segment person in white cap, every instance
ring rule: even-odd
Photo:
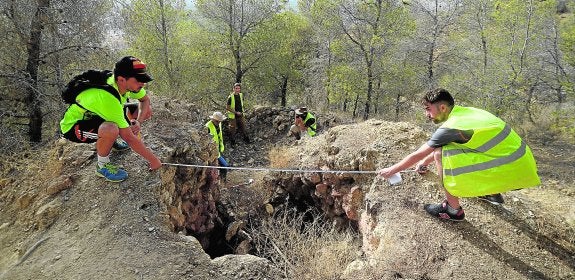
[[[308,135],[312,137],[316,135],[316,128],[317,130],[316,120],[315,116],[309,112],[306,107],[301,107],[295,110],[295,116],[294,125],[291,126],[290,131],[290,135],[295,137],[297,140],[301,139],[301,132],[306,131]]]
[[[222,155],[225,149],[223,136],[222,129],[222,122],[227,118],[220,112],[216,110],[209,118],[211,119],[204,126],[208,128],[208,132],[212,137],[218,148],[218,162],[220,166],[224,167],[228,167],[229,165],[228,163]],[[224,169],[220,169],[220,175],[224,181],[228,170]]]

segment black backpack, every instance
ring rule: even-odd
[[[78,94],[87,89],[92,88],[97,88],[102,89],[107,91],[115,97],[121,102],[120,94],[114,87],[106,83],[107,79],[114,73],[109,70],[88,70],[72,78],[72,80],[68,83],[64,89],[61,94],[63,101],[68,104],[75,104],[83,108],[81,105],[76,102],[76,98]]]

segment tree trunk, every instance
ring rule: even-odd
[[[367,93],[364,112],[363,119],[366,120],[369,118],[370,112],[371,99],[373,90],[373,59],[372,61],[373,53],[373,49],[371,49],[370,57],[369,58],[367,62],[367,77],[368,81],[367,89]]]
[[[42,138],[42,127],[43,121],[41,103],[39,99],[38,76],[39,60],[41,47],[42,31],[43,27],[47,20],[47,12],[50,5],[50,0],[38,0],[38,6],[34,17],[31,23],[31,29],[27,49],[28,56],[27,61],[26,71],[28,75],[28,83],[26,99],[26,103],[28,107],[28,116],[29,120],[28,129],[29,140],[32,142],[40,142]]]
[[[235,76],[236,81],[234,82],[238,83],[241,83],[243,75],[242,65],[240,53],[239,49],[235,51],[236,67],[236,78]]]
[[[280,91],[281,101],[281,105],[282,107],[286,107],[287,101],[286,102],[287,97],[287,93],[288,77],[284,77],[286,76],[282,77],[282,82]]]
[[[381,76],[379,76],[376,81],[376,86],[374,92],[375,93],[374,100],[373,112],[375,115],[379,114],[379,106],[378,106],[380,102],[379,103],[382,94],[381,81]]]
[[[537,83],[532,84],[527,92],[527,99],[525,105],[525,110],[527,113],[529,121],[534,124],[535,122],[534,117],[533,119],[533,114],[531,111],[531,105],[533,97],[534,92],[536,87],[537,87]]]
[[[401,98],[401,94],[398,93],[396,96],[395,105],[395,121],[399,121],[400,109]]]
[[[360,95],[361,94],[357,93],[355,99],[353,108],[353,112],[352,114],[354,118],[358,116],[358,107]]]
[[[169,47],[169,38],[167,22],[165,11],[166,11],[166,6],[164,0],[160,0],[159,3],[161,15],[160,14],[161,26],[161,34],[160,34],[162,42],[163,62],[168,78],[169,83],[173,85],[180,83],[174,77],[173,69],[171,62],[171,55]]]

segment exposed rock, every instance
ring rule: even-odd
[[[228,279],[271,279],[269,280],[278,279],[285,279],[280,271],[273,267],[269,261],[265,259],[251,255],[226,255],[224,256],[213,259],[212,262],[217,268],[217,272],[223,275],[226,275]]]
[[[345,211],[346,215],[350,220],[357,221],[359,220],[359,211],[363,204],[363,193],[361,187],[355,186],[350,189],[350,192],[345,195],[343,199],[342,207]]]
[[[73,182],[72,176],[68,175],[60,175],[59,177],[52,181],[50,185],[46,188],[46,193],[49,195],[53,195],[58,193],[72,186]]]
[[[24,194],[17,199],[17,203],[18,209],[22,210],[27,208],[31,205],[33,201],[35,196],[27,193],[25,194]]]
[[[57,219],[59,214],[61,210],[61,203],[58,199],[54,199],[49,202],[39,207],[35,214],[36,218],[36,224],[39,229],[44,229],[50,226]]]
[[[241,221],[234,221],[234,222],[229,225],[228,225],[225,237],[227,241],[230,241],[232,237],[236,235],[239,229],[243,228],[245,226],[245,222]]]

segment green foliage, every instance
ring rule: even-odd
[[[388,80],[381,76],[383,72],[384,59],[392,53],[397,52],[398,43],[412,32],[414,25],[407,12],[402,6],[396,6],[393,2],[383,1],[331,1],[315,1],[309,8],[309,16],[313,18],[314,22],[329,31],[318,31],[317,34],[323,36],[330,44],[328,50],[333,63],[327,71],[330,84],[326,85],[328,89],[328,98],[331,103],[344,104],[351,99],[360,101],[364,105],[353,108],[354,113],[369,109],[373,106],[375,92],[374,87],[375,82],[379,80]],[[347,77],[354,77],[353,82],[344,82],[345,86],[340,89],[337,84],[348,80]],[[346,78],[340,75],[341,69],[345,69],[348,74]],[[355,92],[356,96],[347,96],[351,92]],[[345,67],[337,69],[341,65],[345,65]],[[349,73],[352,68],[355,73]]]
[[[219,1],[196,1],[197,12],[195,20],[198,24],[201,33],[206,33],[202,36],[203,42],[199,42],[200,53],[206,55],[201,65],[203,73],[210,73],[208,79],[213,85],[201,88],[205,92],[225,92],[221,98],[217,98],[214,102],[223,102],[229,93],[234,82],[241,81],[243,86],[242,91],[249,93],[248,107],[252,104],[257,103],[254,98],[267,95],[265,91],[272,83],[266,80],[260,80],[267,66],[264,62],[271,62],[270,56],[274,49],[274,42],[269,43],[267,39],[276,34],[276,30],[270,30],[267,25],[281,9],[286,1],[272,0],[242,1]],[[261,99],[261,104],[265,103],[266,99]]]
[[[572,110],[559,110],[554,112],[549,116],[554,120],[549,126],[550,130],[550,134],[557,134],[561,136],[561,138],[565,139],[571,143],[575,143],[575,117],[572,113]]]
[[[412,119],[410,113],[420,92],[432,85],[448,88],[461,104],[481,107],[518,122],[536,118],[542,105],[569,102],[575,95],[575,17],[575,2],[567,1],[568,13],[557,14],[557,1],[485,0],[468,0],[452,1],[433,10],[434,2],[414,0],[402,5],[399,1],[299,0],[297,11],[286,10],[284,0],[216,1],[197,0],[193,10],[188,10],[184,0],[138,0],[122,2],[92,1],[51,2],[50,23],[44,28],[38,81],[50,126],[55,126],[63,108],[58,102],[58,89],[73,75],[90,68],[108,69],[121,54],[140,56],[147,64],[155,79],[148,88],[156,93],[187,97],[207,109],[223,109],[224,101],[236,79],[241,79],[250,104],[279,104],[285,100],[287,106],[311,103],[321,108],[339,108],[359,113],[370,108],[381,117]],[[23,84],[21,72],[25,69],[29,28],[37,3],[28,0],[17,2],[9,1],[2,7],[13,7],[10,13],[0,13],[0,71],[0,84],[4,93],[3,119],[25,125],[25,107],[21,101]],[[433,84],[428,80],[430,57],[433,70]],[[443,28],[438,36],[433,35],[434,27]],[[120,19],[115,8],[121,6]]]
[[[338,110],[350,111],[351,101],[359,95],[365,94],[364,83],[361,82],[363,77],[360,72],[356,71],[353,67],[348,64],[340,64],[333,67],[330,72],[330,80],[333,81],[329,84],[330,88],[328,97],[332,106],[337,106]]]
[[[560,22],[560,48],[564,55],[564,59],[567,64],[571,66],[571,68],[575,68],[575,17],[573,12],[569,14],[564,14],[559,18]],[[567,94],[571,96],[575,96],[575,75],[571,75],[566,77],[561,82]],[[575,3],[571,0],[569,7],[569,11],[575,11]]]
[[[536,104],[561,100],[558,92],[564,90],[570,69],[559,59],[562,55],[556,47],[559,42],[555,33],[558,29],[555,13],[556,1],[492,1],[481,0],[477,1],[466,1],[466,9],[459,19],[457,31],[450,34],[449,39],[460,50],[457,56],[449,58],[451,73],[440,78],[440,84],[456,94],[456,98],[461,104],[482,107],[517,123],[535,119],[537,114]]]
[[[252,86],[253,90],[259,93],[258,100],[263,102],[267,101],[273,104],[277,104],[284,94],[291,93],[288,97],[288,103],[299,104],[299,99],[303,90],[303,71],[307,66],[311,53],[313,45],[311,41],[312,34],[309,23],[300,15],[288,11],[276,15],[269,21],[261,25],[252,36],[250,42],[252,43],[266,45],[269,49],[260,61],[260,66],[249,75],[246,78]],[[281,93],[281,87],[284,80],[288,82],[287,92]]]
[[[130,43],[129,53],[139,57],[150,65],[150,72],[156,80],[149,86],[160,93],[168,93],[172,91],[182,91],[185,87],[183,83],[187,68],[184,55],[186,50],[185,39],[182,35],[188,26],[184,9],[185,5],[184,1],[174,0],[170,1],[146,0],[136,0],[124,11],[128,16],[126,32],[127,39]]]
[[[575,67],[575,18],[572,14],[561,20],[562,23],[561,28],[562,29],[561,34],[561,49],[565,55],[565,61],[571,65]]]

